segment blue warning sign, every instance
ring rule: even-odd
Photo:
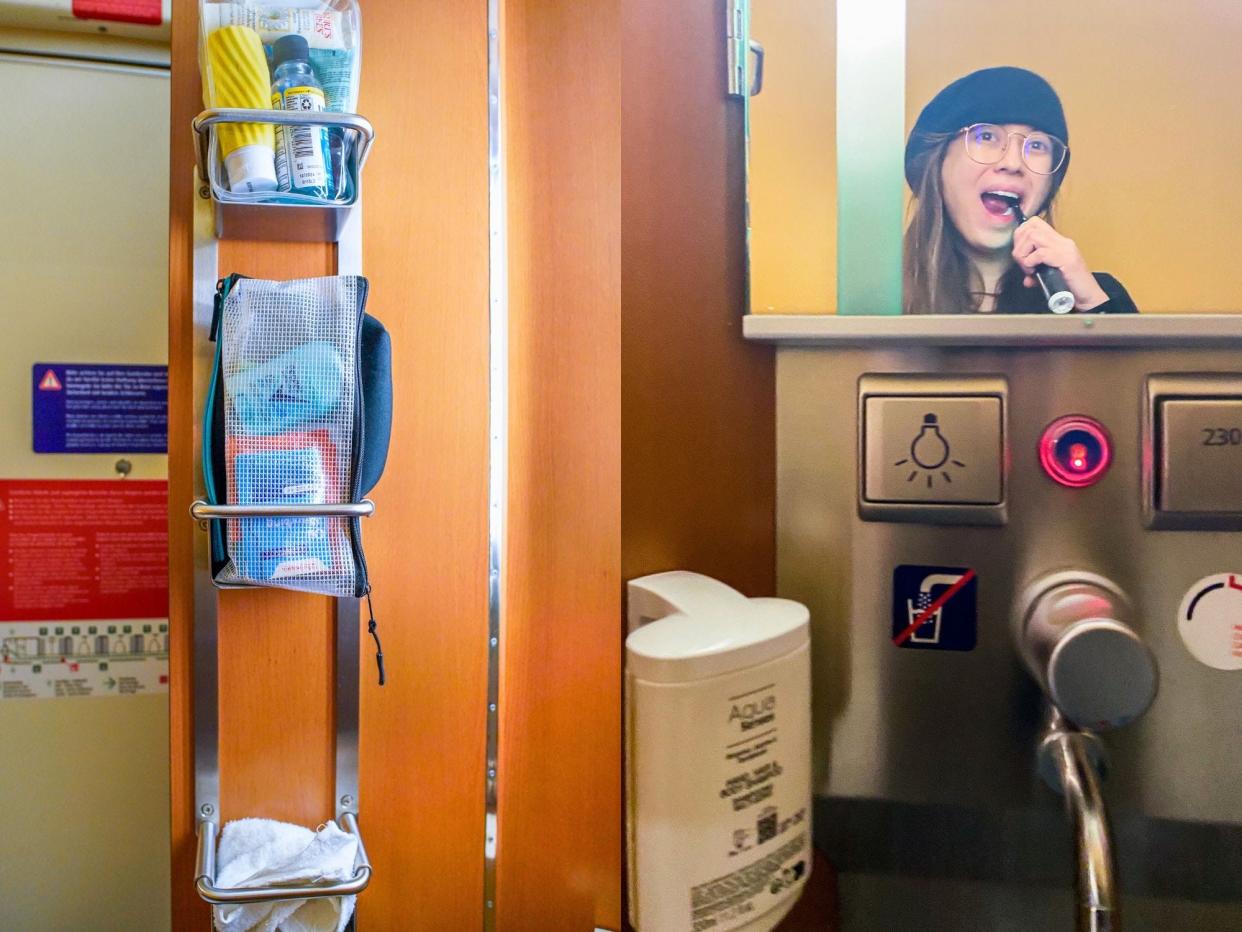
[[[164,453],[167,449],[167,366],[157,365],[69,364],[37,363],[32,367],[33,448],[36,453]]]
[[[908,565],[895,567],[893,577],[892,640],[897,647],[914,649],[970,651],[976,646],[977,620],[977,576],[972,568]]]

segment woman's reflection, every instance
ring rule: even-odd
[[[904,312],[908,314],[951,313],[1047,313],[1049,300],[1032,276],[1038,265],[1060,270],[1077,312],[1134,313],[1138,310],[1122,285],[1110,274],[1092,273],[1075,243],[1051,226],[1052,206],[1069,165],[1068,129],[1060,99],[1045,79],[1030,71],[1007,66],[976,71],[943,88],[921,112],[907,141],[904,172],[915,197],[904,243]]]

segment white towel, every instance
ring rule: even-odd
[[[316,832],[297,825],[265,819],[250,818],[227,822],[221,833],[217,859],[216,886],[227,887],[326,884],[352,879],[359,840],[330,821]],[[343,932],[354,910],[355,896],[218,906],[213,910],[215,928],[224,932]]]

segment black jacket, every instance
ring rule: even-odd
[[[1049,313],[1042,290],[1038,285],[1028,288],[1023,285],[1020,269],[1015,273],[1007,274],[997,303],[996,313],[1021,314]],[[1095,278],[1108,297],[1107,301],[1085,313],[1138,313],[1137,307],[1122,284],[1110,274],[1095,272]]]

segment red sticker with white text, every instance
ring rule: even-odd
[[[157,26],[162,25],[162,0],[72,0],[72,13],[75,18],[109,21]]]
[[[5,573],[0,591],[0,621],[166,618],[168,613],[167,481],[117,479],[113,480],[0,480],[0,563]]]

